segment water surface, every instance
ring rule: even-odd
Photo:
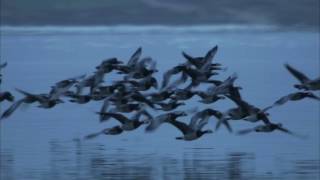
[[[181,134],[174,128],[164,123],[155,133],[145,134],[143,127],[136,131],[115,136],[102,136],[91,141],[78,141],[85,135],[116,124],[116,122],[99,123],[98,118],[94,112],[100,108],[101,104],[96,102],[83,105],[64,103],[50,110],[40,109],[34,106],[24,107],[18,110],[9,118],[1,123],[0,149],[1,179],[193,179],[319,179],[320,147],[319,138],[320,106],[318,101],[306,100],[289,103],[270,111],[272,121],[281,123],[289,129],[307,137],[306,139],[299,139],[280,132],[242,136],[231,135],[223,127],[217,132],[192,142],[182,142],[174,139]],[[319,34],[311,32],[243,31],[175,31],[132,31],[124,29],[120,31],[80,29],[53,31],[49,29],[3,30],[1,37],[1,59],[8,62],[8,66],[3,70],[4,77],[1,89],[14,91],[14,87],[37,93],[49,92],[51,85],[62,79],[79,75],[92,73],[95,66],[107,57],[117,57],[126,61],[139,45],[143,47],[143,55],[155,58],[160,72],[156,75],[160,81],[162,71],[184,61],[181,52],[183,50],[199,57],[216,44],[220,46],[215,60],[229,68],[215,78],[222,80],[236,71],[239,77],[236,84],[243,87],[242,94],[247,101],[261,108],[266,107],[282,96],[295,91],[292,85],[297,81],[283,68],[283,63],[288,63],[304,72],[311,77],[319,77]],[[222,111],[236,105],[226,100],[212,105],[200,105],[194,97],[182,110],[198,106],[200,110],[209,107]],[[255,124],[238,121],[231,124],[235,130],[254,126]],[[116,79],[115,74],[105,75],[105,81],[109,83]],[[211,121],[206,128],[214,128],[215,122]],[[0,110],[7,108],[11,104],[3,103]],[[15,92],[18,99],[22,96]],[[190,121],[186,117],[185,122]]]

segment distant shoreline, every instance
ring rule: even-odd
[[[289,29],[285,30],[276,26],[256,25],[243,25],[231,24],[229,25],[204,25],[182,26],[178,26],[156,25],[123,25],[101,26],[50,26],[12,26],[4,25],[0,27],[0,31],[3,33],[35,32],[58,33],[86,33],[90,32],[97,33],[113,33],[117,34],[138,33],[143,33],[150,34],[148,33],[157,34],[168,33],[172,34],[179,33],[177,34],[186,33],[210,33],[241,32],[264,32],[293,31],[297,31],[293,29]],[[316,31],[305,31],[308,32],[318,32]]]

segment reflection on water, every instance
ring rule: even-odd
[[[214,148],[187,148],[180,158],[173,154],[161,155],[157,153],[143,153],[121,148],[113,149],[106,148],[105,145],[82,142],[60,142],[56,140],[49,142],[50,150],[50,158],[48,167],[45,166],[41,169],[31,169],[17,170],[21,173],[15,173],[15,156],[9,151],[3,151],[1,154],[1,179],[84,179],[183,179],[280,179],[319,179],[319,160],[301,160],[288,162],[285,167],[278,167],[281,173],[273,172],[258,172],[256,169],[256,158],[254,153],[235,152],[217,156]],[[283,164],[282,161],[277,164]]]

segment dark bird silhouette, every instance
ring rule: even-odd
[[[194,91],[186,89],[175,89],[174,92],[173,96],[170,97],[174,100],[187,100],[191,98],[198,93],[196,92],[198,91]]]
[[[140,79],[151,75],[156,72],[157,72],[156,66],[156,62],[149,57],[147,57],[140,59],[142,53],[142,49],[140,46],[131,57],[126,65],[119,65],[115,68],[118,70],[119,70],[119,74],[127,74],[127,76],[125,78],[126,80],[131,78]],[[148,64],[151,67],[147,68]]]
[[[207,124],[207,121],[200,121],[192,122],[191,120],[189,124],[187,124],[183,122],[171,119],[171,120],[165,122],[172,125],[182,132],[183,136],[179,137],[176,137],[177,140],[181,140],[190,141],[195,140],[199,138],[205,134],[209,133],[213,133],[213,131],[211,130],[204,130],[203,132],[202,128]]]
[[[284,126],[280,123],[275,124],[273,123],[269,123],[267,124],[259,125],[253,128],[245,129],[241,130],[236,133],[239,135],[245,135],[253,132],[264,133],[269,133],[274,131],[277,130],[284,133],[289,134],[293,136],[301,138],[305,138],[306,137],[297,134],[283,127]]]
[[[145,128],[146,132],[150,132],[154,131],[163,123],[169,121],[174,120],[178,118],[184,116],[188,116],[186,115],[188,114],[183,111],[173,111],[175,112],[171,112],[159,115],[151,119],[150,124]]]
[[[89,87],[90,89],[90,93],[91,93],[97,88],[98,88],[101,83],[104,82],[104,77],[105,73],[104,70],[100,69],[98,69],[94,74],[88,77],[81,80],[82,81],[77,82],[75,86],[77,89],[76,94],[79,95],[80,95],[85,87]]]
[[[24,103],[27,104],[31,104],[37,102],[41,105],[37,106],[39,107],[48,109],[49,108],[55,107],[54,106],[59,103],[63,103],[63,101],[59,99],[49,99],[51,98],[47,95],[49,94],[37,94],[39,95],[29,93],[25,91],[18,89],[16,89],[16,90],[24,95],[25,95],[25,97],[15,102],[2,114],[1,119],[8,118],[20,105]]]
[[[221,99],[225,99],[225,97],[224,96],[220,96],[216,94],[212,93],[214,94],[209,94],[205,92],[200,91],[196,91],[196,94],[202,99],[198,101],[205,104],[211,104]]]
[[[155,103],[160,106],[162,107],[160,108],[155,108],[158,110],[166,111],[170,111],[175,109],[180,106],[185,105],[185,103],[183,102],[179,102],[176,100],[171,100],[167,103],[161,102]]]
[[[146,94],[147,97],[150,97],[150,101],[154,103],[157,102],[163,101],[171,97],[174,93],[174,91],[173,90],[167,89],[168,90],[163,90],[158,92]]]
[[[71,102],[80,104],[84,104],[88,103],[91,99],[91,96],[89,95],[79,95],[75,94],[75,95],[68,96],[72,98],[73,99],[69,100]]]
[[[6,91],[4,92],[0,92],[0,102],[4,101],[5,100],[10,101],[10,102],[14,101],[14,97],[10,92]]]
[[[142,125],[142,124],[146,124],[149,123],[152,118],[152,117],[146,110],[142,110],[140,111],[135,113],[131,118],[127,118],[127,117],[121,114],[117,113],[102,113],[105,115],[110,116],[110,117],[115,119],[121,123],[121,128],[125,131],[130,131],[136,129]],[[140,118],[143,116],[147,117],[145,119],[145,120],[140,121]]]
[[[38,102],[40,105],[37,107],[46,108],[51,108],[55,106],[57,104],[62,103],[64,102],[60,99],[54,99],[48,95],[46,94],[42,94],[36,95],[38,94],[32,94],[22,90],[18,89],[16,89],[16,90],[24,95],[26,99],[31,99],[31,101],[29,101],[30,103],[33,99],[35,101],[33,102]],[[26,103],[25,99],[24,102]]]
[[[180,79],[177,80],[177,81],[172,85],[177,86],[182,83],[186,81],[188,77],[186,73],[183,73],[183,71],[190,65],[186,64],[180,64],[168,70],[163,74],[163,78],[161,88],[162,90],[168,88],[169,83],[172,76],[177,74],[182,73]]]
[[[269,113],[265,112],[271,108],[267,107],[263,109],[258,108],[248,103],[242,99],[239,99],[232,96],[227,95],[227,97],[235,102],[238,106],[239,107],[233,108],[232,108],[223,113],[224,115],[224,117],[219,121],[218,122],[216,126],[216,129],[218,129],[223,122],[230,120],[243,120],[251,122],[257,122],[261,120],[262,121],[266,124],[270,124],[270,120],[268,119]]]
[[[193,124],[199,120],[206,121],[212,116],[214,116],[218,121],[219,122],[221,121],[226,128],[227,128],[229,132],[232,132],[232,128],[229,123],[228,121],[224,121],[223,118],[225,118],[224,114],[216,110],[215,110],[208,108],[194,114],[191,119],[191,124]]]
[[[117,58],[108,58],[110,59],[103,60],[100,65],[95,68],[99,71],[105,72],[103,73],[108,73],[112,72],[112,71],[117,69],[117,67],[119,64],[123,64],[123,62],[118,60]]]
[[[320,77],[315,79],[309,79],[306,75],[292,67],[288,64],[285,64],[285,66],[290,73],[298,80],[300,81],[300,84],[297,84],[293,86],[298,89],[309,90],[320,90]]]
[[[273,107],[282,105],[288,102],[289,101],[298,101],[303,99],[308,98],[320,101],[320,97],[317,96],[311,92],[294,92],[296,93],[292,93],[282,97],[275,102],[274,104],[269,107],[268,108],[268,109],[273,108]]]
[[[69,79],[62,80],[54,84],[55,85],[51,87],[51,92],[50,90],[49,95],[50,99],[58,99],[61,97],[59,96],[65,95],[69,93],[70,94],[69,88],[70,89],[76,82],[77,84],[78,80],[82,79],[86,76],[84,75],[80,75],[82,76],[78,76],[71,78],[67,78]]]
[[[6,67],[7,66],[7,62],[3,62],[5,63],[0,64],[0,70]]]
[[[212,61],[214,57],[218,50],[218,46],[213,47],[211,50],[209,50],[206,55],[207,56],[201,57],[193,57],[184,52],[182,52],[182,54],[190,64],[194,65],[197,69],[201,69],[207,62],[208,64],[208,59],[205,57],[211,56],[210,62],[211,66],[220,66],[220,64],[216,63],[213,64]]]
[[[123,129],[119,126],[115,126],[111,128],[102,129],[104,130],[94,133],[90,134],[84,137],[85,141],[86,140],[92,139],[104,134],[105,135],[117,135],[122,133],[123,131]]]
[[[138,81],[132,80],[126,80],[116,82],[118,83],[129,83],[138,91],[144,91],[148,90],[152,87],[154,87],[156,90],[158,87],[158,83],[156,79],[157,78],[155,78],[151,76],[146,76],[148,77],[142,78],[142,79]]]

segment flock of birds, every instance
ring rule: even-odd
[[[52,86],[50,93],[36,94],[30,93],[20,89],[15,89],[25,97],[16,101],[13,95],[9,92],[0,92],[0,102],[5,101],[14,102],[1,114],[1,120],[8,118],[23,104],[32,104],[37,103],[39,108],[52,108],[59,104],[64,102],[61,98],[68,98],[71,103],[83,104],[93,101],[103,101],[100,111],[96,112],[99,117],[100,122],[110,121],[112,119],[117,120],[120,124],[86,136],[85,139],[91,139],[103,134],[108,135],[116,135],[120,134],[124,131],[131,131],[138,128],[142,125],[146,125],[145,132],[152,132],[159,128],[163,123],[167,123],[175,127],[182,132],[182,136],[175,139],[188,140],[194,140],[199,138],[203,135],[214,131],[210,130],[202,130],[211,118],[217,120],[215,130],[218,130],[221,126],[225,126],[230,132],[234,132],[229,122],[233,120],[241,120],[253,123],[261,121],[261,124],[252,128],[238,131],[235,133],[242,135],[253,132],[271,132],[277,130],[293,135],[297,135],[285,128],[279,123],[274,123],[269,120],[269,115],[268,110],[274,107],[282,105],[290,101],[297,101],[306,98],[314,99],[320,101],[319,97],[315,95],[315,91],[320,90],[320,77],[316,79],[310,79],[302,73],[288,64],[285,64],[285,68],[300,82],[294,86],[298,91],[287,95],[280,98],[271,105],[263,109],[261,109],[245,101],[241,96],[240,89],[242,88],[234,85],[238,75],[233,74],[224,80],[217,80],[212,78],[224,69],[222,65],[213,61],[214,57],[218,50],[218,46],[214,46],[204,57],[194,57],[184,52],[181,53],[186,61],[166,71],[163,75],[163,79],[160,85],[154,75],[158,71],[156,68],[156,62],[150,57],[141,57],[142,52],[142,48],[138,48],[126,63],[116,58],[110,58],[103,61],[95,68],[95,72],[89,76],[84,75],[59,81]],[[198,96],[200,103],[207,104],[212,104],[220,100],[228,99],[234,102],[235,106],[223,112],[210,108],[200,110],[187,111],[177,110],[179,107],[184,106],[186,101],[194,97]],[[109,86],[105,83],[104,76],[112,72],[121,75],[121,80],[113,81]],[[192,113],[191,121],[187,123],[178,119]],[[161,115],[153,116],[147,111],[151,110],[160,111]],[[205,84],[209,86],[206,90],[199,90],[199,84]],[[0,70],[8,64],[6,63],[0,65]],[[133,115],[128,118],[128,114]]]

